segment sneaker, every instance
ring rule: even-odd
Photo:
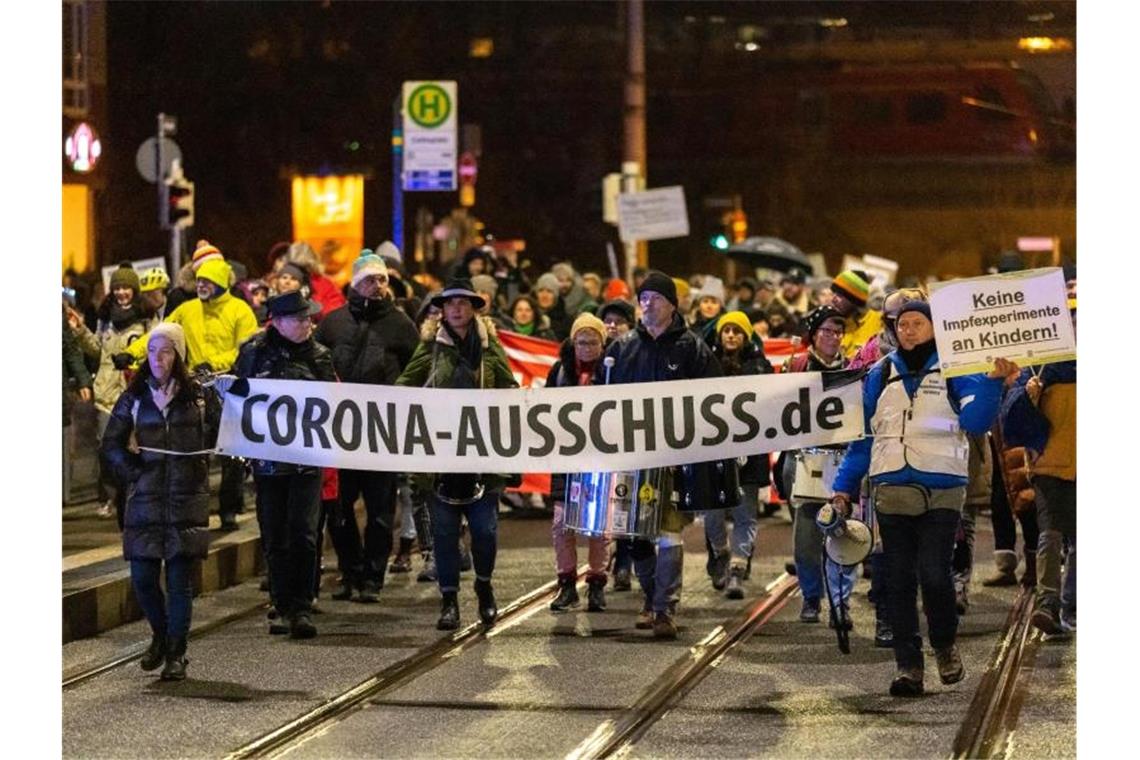
[[[652,610],[643,609],[638,614],[635,626],[636,629],[646,630],[654,627],[654,614]]]
[[[723,591],[727,584],[727,578],[730,561],[730,556],[728,552],[721,552],[714,556],[711,556],[708,563],[708,572],[714,589],[718,591]]]
[[[549,607],[551,611],[561,612],[573,607],[578,607],[580,603],[580,598],[576,586],[576,577],[559,578],[559,590],[555,599],[551,602]]]
[[[587,598],[587,612],[598,612],[605,611],[606,607],[606,603],[604,590],[605,586],[605,579],[601,578],[588,581]]]
[[[357,593],[355,601],[362,603],[377,603],[379,600],[379,594],[382,587],[380,583],[372,578],[364,581]]]
[[[407,573],[411,571],[412,567],[411,557],[407,554],[398,554],[391,563],[388,568],[389,572],[398,573]]]
[[[1018,581],[1015,571],[999,571],[995,574],[981,581],[982,587],[1000,587],[1017,585]]]
[[[283,616],[279,615],[276,609],[271,607],[267,613],[267,617],[269,622],[268,631],[270,635],[283,635],[290,632],[290,626],[285,620]]]
[[[677,639],[677,627],[672,616],[666,613],[657,613],[654,617],[652,624],[653,636],[658,639],[673,640]]]
[[[221,518],[219,529],[224,532],[232,532],[238,530],[239,526],[235,514],[223,514]]]
[[[934,650],[941,682],[947,685],[961,681],[965,675],[965,669],[956,645]]]
[[[417,582],[436,582],[438,578],[434,557],[431,552],[424,553],[424,565],[417,577]]]
[[[923,695],[924,691],[923,682],[923,668],[904,668],[900,667],[890,686],[889,695],[896,697],[915,697]]]
[[[632,586],[631,579],[631,573],[629,569],[619,569],[614,572],[613,581],[613,591],[630,591]]]
[[[1046,606],[1039,606],[1034,612],[1031,618],[1031,624],[1043,633],[1047,635],[1055,635],[1063,632],[1061,625],[1061,621],[1058,612]]]
[[[877,648],[893,648],[893,630],[891,625],[886,619],[876,619],[874,645]]]
[[[353,584],[348,578],[342,577],[338,582],[338,588],[331,595],[332,600],[344,601],[351,600],[354,594],[354,588]]]
[[[744,568],[740,566],[731,567],[725,590],[725,595],[728,599],[739,600],[743,599],[745,595],[744,591],[743,582]]]
[[[309,639],[314,638],[317,634],[317,630],[311,619],[309,611],[301,611],[296,613],[291,617],[289,629],[290,638],[295,639]]]
[[[102,519],[108,519],[115,516],[115,510],[113,500],[110,499],[100,504],[96,511],[96,516]]]
[[[801,622],[810,623],[818,623],[820,620],[820,600],[817,598],[808,598],[804,598],[799,618]]]

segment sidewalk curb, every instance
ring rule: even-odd
[[[142,614],[131,588],[128,568],[100,576],[84,587],[62,595],[62,643],[89,637],[141,618]],[[195,596],[234,586],[264,571],[264,559],[259,535],[253,534],[230,540],[223,539],[212,544],[206,558],[196,565],[193,584]]]

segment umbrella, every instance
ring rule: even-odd
[[[725,254],[731,258],[749,264],[754,267],[762,267],[783,272],[787,272],[794,268],[802,269],[806,274],[813,271],[811,263],[799,248],[781,239],[772,237],[751,237],[729,247]]]

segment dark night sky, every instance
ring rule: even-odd
[[[589,266],[601,266],[611,229],[601,223],[600,179],[620,165],[623,45],[617,3],[121,2],[108,3],[108,190],[105,201],[104,259],[137,258],[164,250],[164,237],[153,228],[153,193],[134,170],[134,149],[153,132],[156,112],[176,114],[186,174],[197,183],[196,230],[259,271],[269,245],[291,234],[288,167],[310,171],[352,169],[372,172],[366,186],[365,241],[373,245],[387,236],[390,225],[390,132],[392,102],[404,79],[458,79],[461,123],[481,124],[483,143],[476,212],[498,237],[527,237],[530,256],[543,264],[567,256]],[[762,151],[746,140],[720,138],[726,118],[746,107],[740,84],[757,70],[730,47],[734,32],[743,24],[766,25],[775,44],[829,35],[813,19],[842,15],[851,23],[839,33],[851,39],[931,33],[983,39],[1016,33],[1035,10],[1050,9],[1059,28],[1075,27],[1075,3],[657,3],[646,3],[650,184],[684,183],[691,194],[722,192],[745,179]],[[440,216],[456,203],[454,194],[416,194],[405,201],[409,217],[421,203]],[[486,61],[468,58],[468,40],[482,35],[494,38],[496,54]]]

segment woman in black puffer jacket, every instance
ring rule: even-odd
[[[215,445],[221,409],[215,394],[204,391],[186,372],[186,341],[180,325],[164,322],[152,329],[147,342],[147,359],[115,405],[102,440],[102,458],[128,490],[124,517],[123,538],[124,558],[130,562],[132,587],[152,630],[152,643],[140,662],[144,670],[154,670],[166,661],[161,676],[164,681],[185,679],[185,651],[191,616],[191,580],[194,561],[206,556],[208,545],[208,505],[207,452]],[[165,564],[167,594],[165,599],[158,579]]]

